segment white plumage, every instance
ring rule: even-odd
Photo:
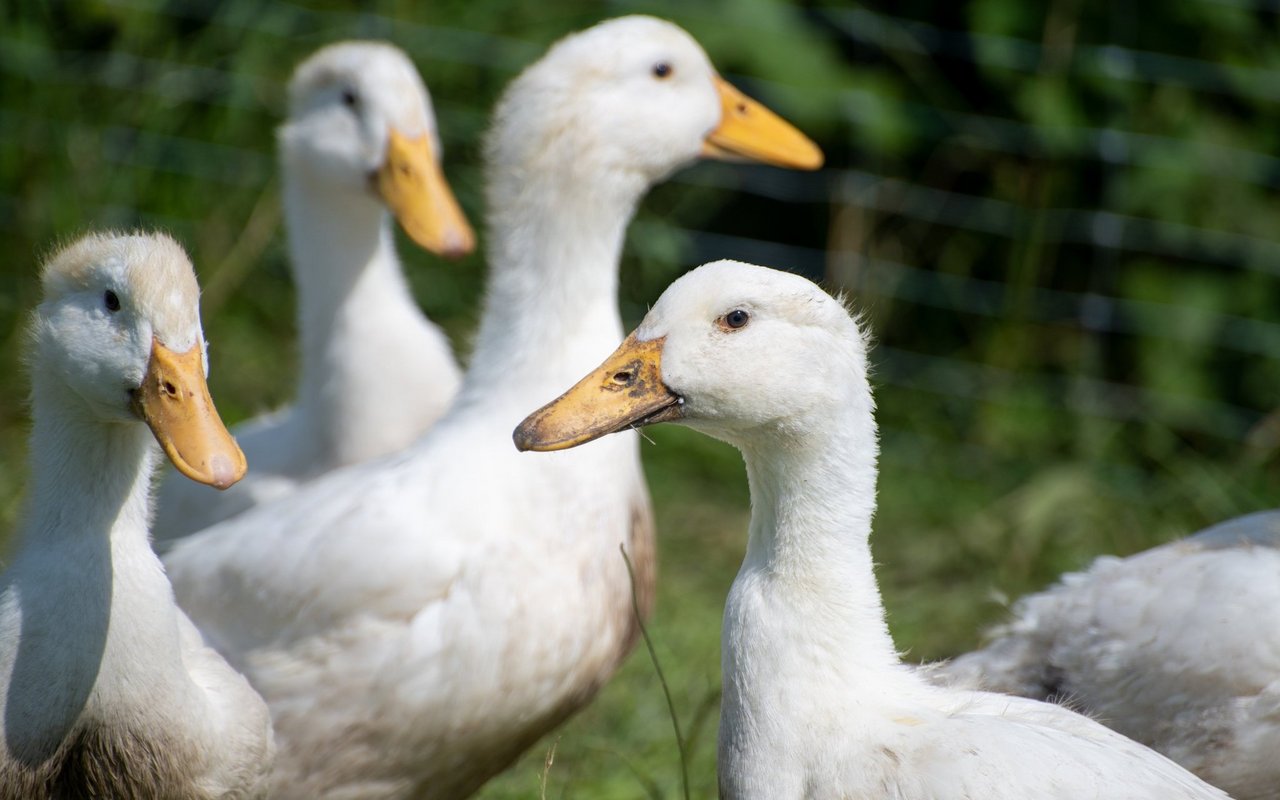
[[[1164,800],[1226,797],[1161,755],[1063,707],[1019,698],[936,687],[899,660],[886,625],[868,541],[875,500],[877,443],[864,337],[843,306],[804,278],[736,262],[716,262],[693,271],[671,284],[633,335],[598,370],[522,424],[515,437],[525,448],[556,449],[653,421],[678,421],[737,446],[744,454],[753,502],[746,557],[727,599],[723,632],[723,695],[719,752],[720,795],[727,800],[798,800],[802,798],[893,798],[897,800],[1024,800],[1028,798]]]
[[[32,489],[15,556],[0,581],[0,797],[27,800],[75,797],[247,798],[265,796],[273,741],[267,708],[244,679],[210,648],[175,604],[169,583],[148,542],[149,490],[158,439],[171,459],[189,476],[223,487],[244,473],[243,459],[208,401],[194,272],[182,248],[165,236],[89,235],[57,253],[43,270],[44,299],[34,316],[28,357],[33,380]]]
[[[682,29],[651,18],[630,16],[564,39],[516,80],[499,104],[487,146],[491,275],[472,365],[455,406],[425,437],[400,454],[332,473],[280,502],[268,504],[181,541],[165,559],[181,603],[269,701],[281,750],[273,790],[276,797],[449,798],[467,796],[547,730],[589,701],[628,651],[636,634],[629,582],[617,547],[625,543],[638,567],[638,592],[647,607],[654,581],[649,509],[633,437],[619,437],[592,450],[542,460],[519,456],[509,434],[531,402],[548,397],[610,349],[622,331],[616,304],[618,258],[627,222],[647,188],[713,145],[724,150],[755,142],[754,156],[816,167],[821,155],[802,135],[721,83],[700,48]]]
[[[387,43],[347,42],[325,47],[298,66],[290,83],[290,116],[278,133],[291,271],[297,288],[301,371],[295,404],[239,425],[234,431],[253,467],[245,480],[223,493],[169,476],[158,497],[156,540],[169,541],[296,490],[298,486],[340,466],[358,463],[404,448],[440,418],[460,387],[461,375],[446,335],[423,315],[410,292],[395,252],[389,210],[419,244],[437,253],[457,256],[471,249],[475,239],[440,172],[437,128],[425,85],[404,53]]]
[[[1269,511],[1230,520],[1194,535],[1126,558],[1102,557],[1083,572],[1066,575],[1058,585],[1016,603],[1012,620],[996,630],[988,646],[938,667],[949,679],[1031,697],[1064,699],[1117,730],[1150,745],[1241,800],[1280,799],[1280,629],[1280,512]]]

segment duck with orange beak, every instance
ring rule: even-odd
[[[413,242],[441,257],[458,258],[472,251],[476,238],[445,178],[440,161],[441,147],[429,95],[413,64],[401,50],[381,42],[345,42],[324,48],[299,65],[290,84],[290,116],[279,132],[290,263],[298,293],[297,319],[302,368],[293,405],[242,423],[235,431],[256,469],[234,489],[222,493],[172,478],[160,490],[156,540],[165,543],[259,504],[291,493],[300,485],[334,469],[381,456],[406,446],[438,420],[460,386],[461,374],[447,336],[423,315],[408,287],[396,255],[392,216]],[[387,375],[395,375],[395,391],[384,391]]]
[[[17,550],[0,580],[0,798],[133,797],[263,797],[273,757],[273,739],[267,707],[244,679],[203,642],[188,618],[175,605],[171,588],[149,542],[150,480],[157,462],[156,444],[185,478],[225,490],[246,474],[245,456],[221,422],[209,394],[195,275],[183,250],[165,235],[89,235],[54,254],[43,271],[44,298],[33,318],[28,358],[33,384],[32,480],[27,513],[17,535]]]

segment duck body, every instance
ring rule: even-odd
[[[634,444],[626,441],[606,452],[543,469],[512,469],[496,450],[456,447],[460,429],[435,431],[412,454],[449,453],[449,471],[423,469],[416,458],[371,463],[378,471],[348,470],[345,483],[364,490],[358,504],[338,487],[338,475],[318,481],[312,510],[258,531],[242,559],[263,556],[262,573],[209,574],[199,585],[180,581],[181,599],[191,607],[247,582],[325,585],[313,596],[265,591],[197,619],[270,702],[283,757],[275,771],[276,796],[465,797],[593,695],[631,646],[636,631],[626,573],[616,548],[622,543],[643,566],[638,589],[646,599],[652,591],[652,534],[637,464],[633,483],[600,484],[590,501],[565,493],[562,486],[635,462]],[[269,559],[281,537],[297,537],[306,554],[293,564]],[[337,536],[314,523],[346,516],[361,519],[361,536]],[[496,503],[489,479],[501,468],[507,491]],[[181,546],[168,560],[177,575],[186,573]],[[395,559],[370,565],[370,553],[396,553]],[[471,513],[456,513],[460,499],[472,507]],[[448,533],[425,536],[420,527]],[[421,500],[405,505],[406,492]]]
[[[159,495],[156,538],[165,543],[296,490],[299,486],[331,470],[391,453],[409,444],[441,417],[462,383],[448,337],[416,305],[396,255],[390,214],[400,217],[419,244],[441,254],[458,255],[471,249],[475,240],[440,174],[434,155],[439,149],[429,97],[412,64],[400,50],[383,43],[347,42],[325,48],[300,65],[291,84],[291,116],[278,134],[291,272],[298,290],[298,323],[302,362],[296,403],[239,425],[234,431],[254,469],[237,485],[222,493],[187,481],[167,480]],[[421,181],[408,181],[411,191],[379,178],[392,165],[406,164]]]
[[[1149,745],[1238,798],[1280,799],[1280,767],[1273,755],[1280,750],[1280,564],[1280,512],[1266,511],[1223,522],[1188,538],[1124,558],[1101,557],[1083,572],[1067,575],[1053,588],[1017,601],[1013,619],[995,631],[990,645],[939,667],[944,678],[1039,699],[1064,699],[1121,732]]]
[[[875,504],[877,441],[863,334],[842,305],[803,278],[733,261],[700,266],[671,284],[636,331],[599,369],[521,424],[514,437],[522,449],[560,449],[638,425],[675,420],[733,444],[744,453],[753,506],[746,555],[726,603],[722,644],[723,694],[718,757],[720,796],[729,800],[872,797],[918,800],[977,798],[1113,798],[1117,800],[1227,797],[1162,756],[1067,708],[1020,698],[935,686],[899,661],[875,580],[869,538]]]
[[[527,395],[550,396],[556,383],[601,355],[597,343],[619,335],[614,268],[592,268],[571,284],[527,299],[495,289],[488,301],[505,323],[480,332],[476,364],[457,406],[421,440],[403,452],[327,475],[286,503],[266,506],[185,539],[165,559],[181,604],[270,704],[280,749],[272,796],[466,797],[546,731],[590,699],[629,650],[635,633],[629,581],[617,546],[626,545],[640,566],[637,590],[647,607],[653,588],[653,545],[648,504],[634,440],[622,436],[604,451],[544,464],[522,459],[510,446],[509,431]],[[522,275],[537,265],[616,264],[630,204],[603,217],[601,194],[585,192],[572,214],[556,203],[540,204],[539,236],[510,245],[520,253],[511,274]],[[584,225],[609,234],[590,243],[558,227]],[[587,249],[565,254],[565,241]]]
[[[128,797],[149,798],[243,798],[264,796],[273,753],[269,714],[260,696],[210,648],[174,602],[172,590],[148,541],[149,484],[156,462],[152,432],[128,411],[130,394],[124,389],[153,378],[142,370],[153,334],[158,348],[197,353],[196,370],[203,344],[194,312],[198,289],[185,254],[169,239],[156,236],[89,236],[59,253],[45,270],[46,300],[35,315],[33,377],[32,492],[16,555],[0,579],[0,798]],[[223,440],[213,454],[217,484],[235,479],[221,459],[236,459],[234,444],[217,421]],[[177,385],[208,398],[202,371],[190,382]],[[97,307],[108,289],[116,299],[116,312]],[[166,305],[151,322],[147,310]],[[191,453],[189,440],[177,446]]]

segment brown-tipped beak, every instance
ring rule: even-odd
[[[471,252],[475,245],[475,236],[445,179],[431,147],[430,137],[424,134],[412,141],[393,129],[389,135],[385,162],[373,176],[376,189],[407,233],[414,241],[429,251],[448,258],[457,258]]]
[[[664,385],[661,375],[661,353],[665,338],[639,342],[633,332],[602,365],[558,398],[527,417],[514,431],[513,438],[518,450],[552,451],[571,448],[613,432],[681,418],[684,414],[683,400]]]
[[[225,490],[242,478],[247,468],[245,456],[221,421],[210,396],[203,372],[202,348],[198,343],[184,354],[177,354],[157,341],[153,341],[151,355],[141,387],[134,392],[132,404],[136,414],[147,423],[167,456],[179,471],[190,479]]]
[[[703,144],[702,156],[723,160],[750,160],[787,168],[815,170],[821,167],[824,161],[823,153],[815,143],[797,129],[760,103],[748,97],[718,75],[714,79],[722,109],[722,117],[719,126],[710,133]]]

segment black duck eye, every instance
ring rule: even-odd
[[[120,310],[121,304],[117,294],[111,290],[106,290],[103,297],[104,305],[109,312],[116,312]]]
[[[669,77],[673,74],[673,68],[668,62],[657,62],[652,68],[652,74],[659,79],[665,79]]]
[[[749,322],[750,316],[748,312],[742,309],[736,309],[724,315],[721,319],[721,326],[728,330],[735,330],[743,328]]]
[[[342,102],[349,108],[356,109],[358,103],[358,99],[354,91],[350,89],[344,89],[341,96],[342,98]]]

